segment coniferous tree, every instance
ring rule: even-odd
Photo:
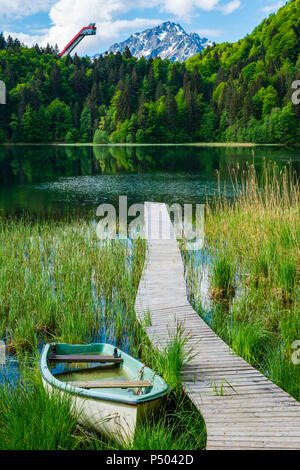
[[[3,33],[0,33],[0,50],[2,50],[6,49],[6,41],[4,37]]]
[[[176,123],[177,111],[177,107],[174,95],[171,92],[169,87],[166,94],[165,109],[166,127],[171,133],[175,133]]]
[[[86,107],[84,107],[81,114],[80,121],[80,141],[85,143],[87,142],[91,142],[92,138],[92,118],[90,110]]]
[[[146,97],[144,92],[143,91],[140,97],[139,104],[139,106],[137,116],[137,120],[139,128],[143,130],[145,130],[147,127],[147,111],[145,105],[146,101]]]
[[[155,93],[155,101],[157,101],[165,94],[164,91],[162,83],[162,81],[160,80],[157,85]]]
[[[132,57],[132,55],[128,46],[126,46],[124,52],[123,51],[123,56],[127,59],[133,58]]]
[[[7,89],[7,103],[5,108],[0,106],[0,119],[1,139],[17,141],[24,139],[62,141],[68,137],[68,142],[80,140],[90,141],[97,128],[116,141],[164,142],[173,138],[179,141],[208,139],[241,140],[245,139],[260,142],[294,142],[300,139],[300,106],[290,104],[293,92],[292,82],[299,79],[300,23],[300,0],[290,2],[255,29],[250,35],[234,44],[215,44],[184,63],[174,63],[158,58],[146,60],[133,58],[129,50],[122,53],[103,55],[91,60],[87,57],[69,56],[60,60],[57,54],[57,49],[49,44],[44,48],[37,46],[27,48],[11,37],[6,38],[0,33],[0,79],[5,82]]]
[[[52,101],[56,98],[60,98],[61,96],[61,85],[62,81],[60,71],[56,63],[55,63],[52,68],[50,74],[50,79],[51,95]]]

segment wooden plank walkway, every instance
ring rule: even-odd
[[[173,232],[173,228],[165,204],[145,203],[145,227],[147,239],[147,252],[146,261],[136,300],[135,310],[139,320],[143,321],[150,316],[151,326],[144,327],[154,346],[161,348],[169,339],[169,335],[177,329],[177,324],[182,324],[188,339],[188,348],[192,347],[195,355],[185,368],[183,372],[186,393],[205,419],[207,430],[207,449],[300,449],[300,403],[278,387],[236,354],[215,334],[193,309],[187,299],[183,264],[178,245]],[[219,393],[223,383],[223,394]]]

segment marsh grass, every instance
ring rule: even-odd
[[[211,326],[234,350],[294,397],[300,400],[300,369],[291,362],[292,353],[291,344],[300,338],[299,284],[300,264],[300,223],[299,210],[300,194],[299,181],[290,164],[280,170],[275,163],[265,164],[262,176],[258,178],[254,165],[248,165],[246,170],[240,171],[238,167],[230,170],[233,188],[234,198],[230,201],[220,193],[213,202],[207,203],[206,212],[206,249],[213,258],[211,288],[217,291],[228,285],[239,284],[239,292],[226,304],[214,304],[212,317],[207,316],[199,309]],[[189,263],[186,270],[187,284],[191,292],[191,299],[199,299],[194,304],[196,309],[201,303],[201,296],[199,292],[199,276],[197,272],[197,261],[191,256],[184,259]],[[213,300],[219,300],[217,295]]]
[[[140,426],[137,430],[133,444],[127,450],[145,450],[149,449],[154,450],[200,450],[205,449],[206,443],[206,428],[204,420],[189,399],[182,394],[180,395],[171,393],[167,401],[160,411],[160,418],[149,420]]]
[[[41,381],[30,369],[22,371],[25,375],[20,383],[12,385],[5,384],[0,387],[0,450],[50,450],[77,449],[84,443],[84,438],[76,432],[77,421],[78,417],[75,412],[71,410],[71,403],[67,396],[63,397],[55,393],[50,397],[43,387]]]
[[[265,329],[260,323],[252,324],[254,323],[245,324],[240,321],[233,320],[230,324],[227,324],[227,335],[228,341],[233,350],[239,355],[243,357],[246,361],[254,363],[258,367],[263,362],[272,338],[272,334]]]
[[[101,242],[97,239],[95,229],[90,222],[76,219],[43,222],[0,218],[0,300],[0,334],[6,341],[10,352],[21,354],[25,348],[29,350],[36,349],[40,339],[74,343],[79,343],[102,339],[129,345],[134,334],[135,317],[134,312],[134,304],[135,294],[143,266],[145,245],[140,239],[133,243],[129,241],[113,241]]]
[[[230,384],[230,382],[225,379],[222,379],[219,387],[215,382],[213,382],[210,384],[212,388],[213,392],[216,396],[225,396],[226,394],[226,387],[228,388],[235,393],[237,393],[237,392],[234,387]]]
[[[142,360],[165,379],[173,392],[181,394],[182,378],[182,371],[185,365],[191,360],[193,353],[191,349],[187,347],[189,337],[184,331],[184,325],[177,323],[174,333],[169,332],[169,338],[166,344],[158,349],[154,349],[145,335],[141,336],[141,342],[139,347]]]
[[[36,358],[28,358],[23,364],[20,382],[13,386],[5,385],[0,388],[0,449],[35,449],[54,450],[73,449],[92,450],[204,450],[206,443],[206,427],[203,419],[192,403],[187,399],[182,390],[182,368],[191,356],[187,355],[186,342],[182,329],[179,325],[176,333],[161,351],[154,351],[146,337],[140,332],[138,348],[142,350],[144,362],[164,377],[170,386],[170,392],[160,408],[159,413],[145,419],[137,428],[133,444],[122,445],[114,441],[95,434],[77,425],[79,415],[71,404],[70,398],[67,394],[61,395],[55,393],[50,396],[43,388],[37,368]]]
[[[91,434],[86,434],[87,438],[86,446],[90,449],[103,450],[184,450],[201,450],[205,449],[207,436],[205,423],[198,411],[190,401],[183,394],[180,401],[171,394],[170,394],[167,401],[160,408],[159,415],[147,419],[137,427],[134,440],[132,444],[122,445],[114,441]],[[83,434],[86,431],[82,430]]]
[[[25,217],[0,218],[0,335],[5,341],[9,351],[18,359],[21,371],[19,381],[0,385],[0,449],[117,449],[119,445],[100,436],[93,436],[77,426],[77,416],[67,397],[49,396],[42,386],[36,365],[39,356],[38,347],[44,342],[54,341],[71,343],[106,342],[114,344],[141,359],[165,378],[171,387],[171,391],[159,414],[141,425],[131,449],[175,449],[204,448],[206,437],[205,426],[201,415],[183,395],[181,389],[181,371],[186,360],[185,339],[180,329],[161,352],[153,350],[141,326],[136,321],[134,304],[145,258],[145,244],[143,240],[99,242],[92,221],[71,215],[57,219],[46,218],[42,220]],[[148,315],[146,323],[152,321]]]
[[[210,291],[212,298],[220,301],[224,299],[228,299],[233,296],[234,292],[235,270],[233,266],[228,259],[224,256],[221,255],[216,257],[213,263],[213,273],[211,281],[211,287]]]

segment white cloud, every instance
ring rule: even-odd
[[[194,14],[196,9],[207,11],[218,10],[225,14],[229,14],[233,12],[241,6],[241,0],[231,0],[230,2],[220,6],[220,0],[184,0],[186,1],[178,0],[163,0],[161,6],[162,10],[171,13],[180,18],[184,18],[186,20],[190,19],[191,15]]]
[[[12,37],[18,38],[25,44],[30,46],[36,43],[44,47],[48,42],[53,45],[57,43],[60,50],[76,35],[83,25],[87,25],[92,22],[95,22],[97,27],[97,35],[87,38],[84,43],[80,44],[77,49],[78,54],[97,50],[102,51],[114,42],[118,41],[122,33],[130,33],[156,25],[163,21],[159,19],[136,18],[131,20],[114,20],[114,18],[131,9],[138,3],[143,6],[147,5],[144,0],[138,0],[135,2],[132,0],[111,0],[107,1],[103,0],[58,0],[51,8],[49,14],[52,26],[41,35],[5,32],[6,37],[9,33]]]
[[[36,44],[40,44],[41,46],[41,40],[42,36],[40,35],[31,35],[20,32],[16,32],[4,31],[3,33],[5,37],[11,36],[11,37],[15,39],[19,39],[20,42],[30,47]]]
[[[222,0],[151,0],[95,0],[35,0],[35,3],[31,0],[0,0],[1,13],[0,17],[17,15],[21,16],[29,15],[41,11],[48,11],[51,22],[50,28],[39,35],[35,33],[31,35],[22,33],[9,33],[14,37],[19,37],[21,41],[28,45],[35,43],[45,46],[48,42],[53,45],[57,43],[61,50],[84,25],[95,22],[97,26],[97,35],[90,37],[77,47],[78,53],[90,53],[90,51],[102,51],[115,42],[120,41],[126,35],[158,24],[163,20],[157,19],[138,18],[127,20],[119,20],[120,15],[135,9],[145,9],[157,7],[162,11],[170,13],[179,19],[187,20],[198,10],[210,11],[216,10],[226,14],[231,13],[240,6],[240,0],[233,0],[224,5],[220,4]]]
[[[149,27],[155,26],[161,23],[163,21],[160,19],[152,19],[140,18],[136,18],[132,20],[118,20],[111,22],[102,23],[101,26],[102,30],[101,31],[101,35],[103,39],[109,39],[110,41],[115,37],[122,33],[126,33],[131,34],[139,30],[143,30]]]
[[[240,8],[241,4],[240,0],[233,0],[228,3],[224,5],[219,7],[221,11],[225,14],[230,14],[236,10],[236,9]]]
[[[203,10],[208,11],[215,9],[215,8],[218,4],[220,0],[195,0],[195,6]]]
[[[208,38],[210,39],[216,37],[218,37],[225,32],[217,29],[211,29],[207,28],[209,29],[199,29],[195,32],[197,33],[201,36],[203,37],[203,36]]]
[[[0,0],[0,19],[15,18],[19,18],[25,16],[29,16],[36,13],[43,11],[48,12],[54,2],[53,0]]]
[[[59,0],[53,7],[50,12],[50,17],[53,24],[48,36],[53,40],[59,38],[60,42],[64,43],[84,25],[95,22],[98,28],[97,33],[98,39],[108,38],[111,39],[115,36],[118,36],[120,32],[128,30],[133,27],[141,28],[151,26],[161,20],[154,20],[139,18],[131,20],[114,20],[114,18],[131,9],[139,3],[139,0],[135,2],[131,0],[84,0]]]
[[[101,52],[118,40],[121,34],[129,35],[139,30],[143,30],[161,23],[162,19],[151,19],[137,18],[132,20],[120,20],[97,23],[97,35],[95,36],[88,37],[85,42],[80,44],[76,49],[78,54],[88,54],[90,50],[93,52],[97,51]],[[83,25],[81,24],[76,28],[66,28],[62,31],[60,30],[61,26],[54,26],[43,35],[33,35],[17,32],[4,31],[4,37],[11,36],[18,39],[26,45],[31,46],[37,43],[41,46],[46,46],[47,42],[53,45],[57,43],[60,50],[62,50],[67,43],[73,38]]]
[[[189,21],[192,15],[195,13],[196,9],[207,11],[211,11],[218,8],[220,0],[184,0],[186,1],[178,0],[164,0],[160,2],[162,11],[166,12],[171,13],[177,17],[186,20],[184,21]]]
[[[261,10],[262,11],[265,13],[269,14],[273,12],[275,12],[286,3],[283,1],[279,1],[275,4],[263,7]]]

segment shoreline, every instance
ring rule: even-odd
[[[223,148],[221,147],[230,148],[241,148],[264,147],[299,147],[300,143],[298,144],[278,144],[274,143],[270,144],[256,143],[238,143],[234,142],[230,143],[217,142],[211,143],[203,143],[199,142],[191,143],[110,143],[106,144],[84,143],[61,143],[57,142],[51,143],[23,143],[1,143],[0,147],[30,146],[34,146],[39,147],[39,146],[60,147],[60,146],[67,147],[136,147],[201,147],[205,148],[208,147]]]

